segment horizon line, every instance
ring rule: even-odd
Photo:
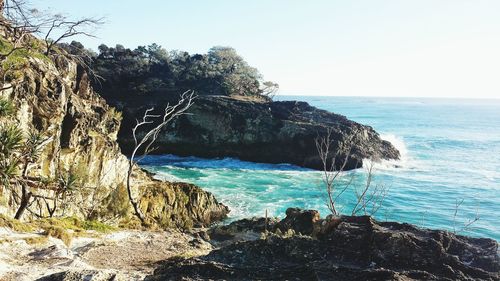
[[[275,97],[284,96],[300,96],[305,97],[303,96],[312,97],[331,97],[354,98],[398,98],[407,99],[416,98],[435,99],[458,100],[487,100],[500,101],[500,97],[457,97],[441,96],[443,97],[437,96],[400,96],[368,95],[340,95],[318,94],[310,94],[288,93],[279,93],[275,95]]]

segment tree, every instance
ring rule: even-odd
[[[270,98],[271,99],[273,99],[279,89],[279,85],[277,83],[270,81],[266,81],[262,83],[261,90],[261,94]]]
[[[12,113],[12,109],[5,110],[14,106],[6,104],[10,103],[0,99],[0,119],[3,119],[0,128],[0,179],[3,185],[11,190],[15,201],[19,205],[15,215],[15,219],[20,219],[25,211],[28,207],[32,198],[41,197],[32,191],[32,188],[37,188],[40,182],[40,179],[29,176],[29,171],[33,163],[37,161],[42,148],[45,144],[45,140],[40,133],[34,130],[30,132],[26,138],[23,137],[23,132],[18,128],[16,124],[10,124],[4,119]],[[16,189],[19,188],[20,192]]]
[[[132,132],[135,144],[134,149],[129,159],[129,165],[127,173],[126,186],[129,200],[134,210],[134,213],[144,225],[145,221],[145,217],[140,208],[140,201],[137,200],[133,194],[131,183],[131,177],[136,164],[153,150],[152,144],[153,145],[162,129],[175,118],[186,113],[186,112],[192,105],[195,98],[193,91],[188,91],[183,93],[178,101],[176,105],[168,105],[165,107],[162,115],[151,114],[154,110],[154,108],[147,109],[141,121],[137,120],[137,123]],[[145,132],[143,136],[139,136],[138,129],[151,124],[154,127]],[[142,151],[142,157],[138,159],[137,158]]]
[[[13,47],[8,53],[0,55],[2,57],[6,57],[20,49],[30,49],[33,38],[29,38],[29,35],[42,35],[45,43],[45,55],[51,54],[53,47],[66,39],[81,35],[93,37],[92,29],[103,23],[103,18],[83,18],[76,20],[70,19],[66,16],[61,14],[53,14],[46,11],[41,11],[32,7],[28,0],[8,0],[1,2],[1,11],[0,24],[6,29],[10,31],[10,36],[13,43]]]
[[[259,83],[261,76],[257,69],[250,66],[248,64],[242,57],[238,55],[234,49],[230,47],[225,47],[217,46],[210,49],[208,53],[209,62],[213,65],[220,78],[220,82],[228,95],[256,95],[260,94]]]

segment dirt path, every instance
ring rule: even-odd
[[[0,228],[0,281],[18,280],[23,281],[34,280],[57,272],[76,270],[84,270],[97,271],[103,274],[113,275],[118,274],[116,280],[141,280],[153,271],[157,262],[161,261],[174,256],[194,256],[207,254],[212,248],[210,244],[189,234],[176,231],[153,232],[149,231],[119,231],[104,235],[99,235],[88,233],[95,237],[79,237],[74,239],[68,248],[61,240],[53,238],[41,239],[40,235],[33,233],[20,233],[4,228]]]

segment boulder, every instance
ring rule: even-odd
[[[296,233],[299,233],[305,235],[311,235],[316,232],[316,227],[317,223],[320,219],[320,215],[318,211],[314,210],[302,210],[298,208],[288,208],[286,211],[286,217],[277,224],[277,228],[282,232],[286,232],[288,230],[292,230]]]

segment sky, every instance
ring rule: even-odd
[[[31,0],[38,9],[46,8],[75,17],[105,17],[105,24],[95,31],[96,38],[77,38],[85,45],[95,50],[101,42],[109,46],[119,43],[127,47],[157,43],[169,50],[183,50],[192,53],[206,53],[212,46],[232,46],[251,65],[259,69],[265,79],[279,83],[281,95],[387,96],[408,97],[488,98],[500,98],[500,0],[378,0],[323,0],[296,1],[292,0],[178,0],[138,0]]]

